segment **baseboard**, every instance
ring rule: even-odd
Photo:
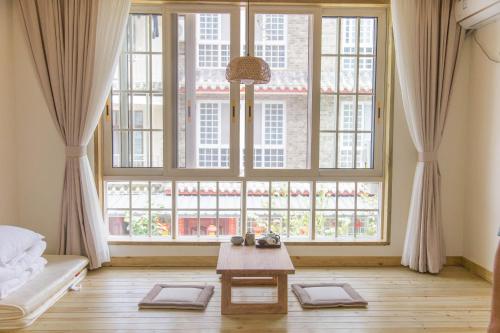
[[[291,256],[293,264],[297,267],[396,267],[401,265],[401,257],[397,256]],[[108,266],[119,267],[215,267],[217,263],[217,256],[130,256],[126,257],[112,257],[111,262]],[[447,266],[462,266],[462,257],[451,256],[447,258]]]
[[[493,282],[493,273],[487,269],[476,263],[464,257],[462,257],[462,266],[471,272],[487,281],[491,283]]]

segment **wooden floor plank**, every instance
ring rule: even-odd
[[[51,308],[32,326],[23,332],[141,332],[255,332],[257,322],[265,332],[363,332],[368,333],[459,332],[484,332],[488,322],[491,297],[491,285],[462,268],[446,267],[440,275],[420,274],[398,267],[349,268],[297,268],[296,275],[289,275],[289,284],[303,282],[349,282],[369,303],[368,309],[335,309],[303,310],[288,287],[289,314],[285,315],[240,315],[222,316],[220,312],[220,281],[213,268],[146,268],[108,267],[88,274],[79,292],[70,292]],[[175,310],[138,310],[137,304],[153,285],[162,282],[177,284],[189,283],[214,284],[215,293],[206,310],[202,312]],[[268,287],[239,288],[234,288],[234,297],[239,301],[265,301],[276,297],[276,291]]]

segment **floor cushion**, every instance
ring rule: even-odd
[[[297,297],[303,308],[319,308],[342,307],[366,307],[368,303],[347,283],[322,283],[320,284],[292,284],[292,290]]]
[[[205,309],[213,294],[214,290],[214,286],[186,285],[179,285],[157,284],[153,288],[139,304],[140,309],[154,308],[155,309],[161,308],[176,309],[188,309],[201,310]]]

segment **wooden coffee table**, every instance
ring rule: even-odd
[[[269,313],[286,314],[288,310],[288,283],[287,274],[295,274],[295,269],[291,261],[290,257],[284,244],[279,249],[259,249],[254,246],[236,246],[229,243],[221,243],[216,272],[222,275],[221,308],[222,314],[256,314]],[[277,303],[232,303],[231,286],[258,286],[261,285],[276,285],[278,297]]]

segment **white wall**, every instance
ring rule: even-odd
[[[12,0],[0,1],[0,102],[0,131],[1,135],[0,144],[0,224],[17,224],[16,181],[16,153],[14,124],[15,120],[15,114],[13,92],[14,94],[13,83],[14,69],[12,65],[14,53],[13,50],[12,21]]]
[[[470,40],[471,48],[469,102],[467,141],[466,202],[464,229],[464,256],[476,263],[492,271],[496,247],[499,240],[497,233],[500,227],[500,89],[500,65],[489,61],[474,41]],[[477,32],[478,39],[491,55],[500,60],[500,21],[484,27]]]
[[[16,81],[15,86],[15,115],[17,162],[18,177],[17,181],[19,205],[18,210],[19,220],[18,224],[34,229],[46,235],[49,243],[48,252],[55,252],[58,246],[59,220],[59,211],[64,165],[64,148],[48,113],[30,60],[20,25],[14,23]],[[394,156],[391,231],[391,244],[387,246],[378,246],[294,247],[289,249],[292,255],[335,255],[400,256],[402,252],[412,181],[416,160],[416,152],[410,138],[404,117],[398,82],[396,85],[394,119]],[[447,253],[454,256],[462,255],[464,191],[463,166],[465,146],[464,130],[466,122],[465,114],[466,110],[465,92],[468,72],[464,57],[457,74],[460,79],[453,96],[452,107],[440,153],[441,170],[443,175],[443,214]],[[136,246],[111,246],[112,255],[160,255],[164,254],[181,255],[217,255],[217,246],[183,248],[178,246],[156,246],[148,248]]]

